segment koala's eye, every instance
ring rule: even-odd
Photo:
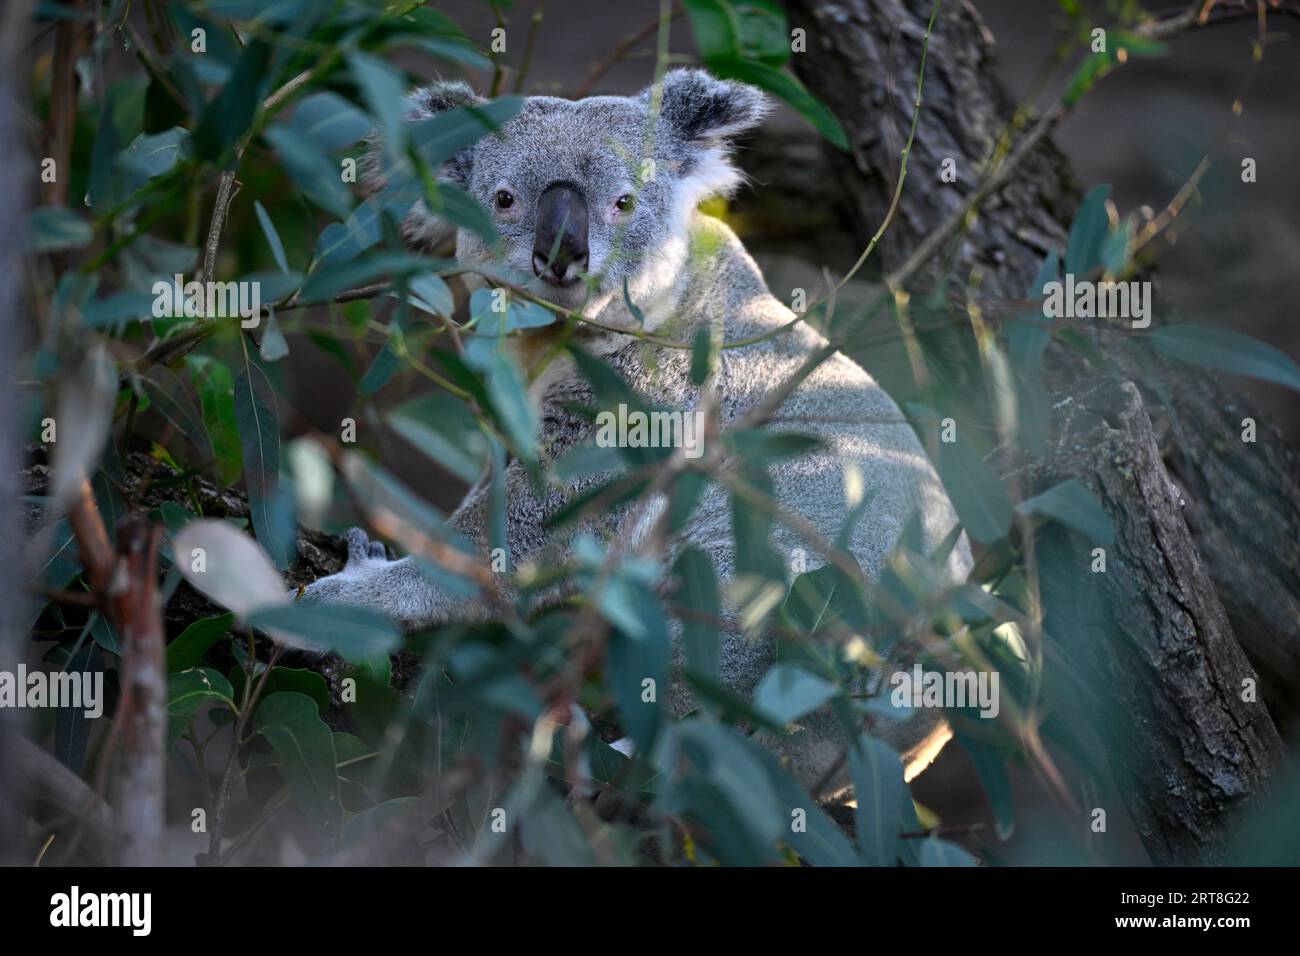
[[[631,212],[635,205],[635,198],[630,194],[625,194],[617,199],[614,206],[621,212]]]
[[[495,203],[497,208],[502,210],[511,208],[515,202],[515,198],[513,194],[506,190],[498,190],[495,195]]]

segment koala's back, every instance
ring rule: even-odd
[[[957,524],[955,512],[917,436],[895,403],[859,365],[838,352],[809,375],[781,405],[768,428],[813,435],[823,442],[814,452],[768,464],[776,501],[809,522],[825,540],[835,541],[851,509],[845,469],[856,468],[868,503],[850,538],[850,550],[869,577],[876,579],[908,522],[919,514],[923,549],[932,553]],[[758,268],[734,234],[721,222],[698,215],[694,225],[691,281],[675,329],[666,331],[686,341],[701,322],[721,328],[723,341],[734,342],[759,337],[789,323],[795,315],[769,292]],[[760,343],[719,351],[716,385],[724,426],[772,395],[827,340],[802,322]],[[685,538],[710,555],[721,580],[731,578],[737,566],[728,493],[714,485],[706,492],[685,531]],[[801,739],[769,742],[788,756],[798,777],[807,783],[817,780],[843,749],[843,733],[828,713],[807,718]],[[775,637],[747,638],[736,627],[723,637],[722,675],[728,686],[741,693],[751,692],[775,659]],[[912,764],[909,775],[919,771],[947,737],[940,716],[920,714],[907,725],[886,730],[884,735]],[[633,383],[661,401],[666,382],[677,400],[685,397],[689,354],[656,352],[654,372],[642,371],[643,381]],[[788,561],[802,548],[810,571],[826,562],[799,534],[777,521],[772,534],[778,550]],[[950,582],[964,580],[973,562],[964,535],[948,557],[946,571]],[[674,687],[674,709],[681,713],[695,705],[685,687]]]
[[[775,461],[770,468],[778,500],[811,522],[825,538],[834,541],[850,508],[845,483],[846,466],[856,466],[870,502],[851,539],[851,549],[869,577],[876,578],[909,518],[920,512],[923,547],[933,551],[957,523],[956,514],[923,447],[897,405],[862,367],[838,352],[809,375],[780,406],[768,428],[812,435],[822,440],[824,447],[796,458]],[[665,329],[666,334],[689,337],[702,322],[720,326],[724,343],[757,338],[791,322],[796,316],[769,292],[759,270],[738,239],[722,222],[701,215],[695,219],[696,246],[705,245],[708,254],[694,261],[692,278],[677,320],[687,328]],[[828,343],[824,337],[803,322],[763,341],[718,352],[716,388],[724,427],[767,399],[802,366],[808,356]],[[664,349],[656,354],[653,372],[645,372],[637,386],[650,389],[648,396],[662,400],[666,382],[677,400],[684,398],[688,354]],[[963,578],[971,564],[964,538],[949,558],[948,571],[953,579]],[[790,552],[799,547],[810,553],[810,567],[818,563],[804,540],[780,525],[775,531],[778,546]],[[698,524],[691,530],[704,539],[729,540],[729,528],[712,530]],[[730,572],[730,562],[719,571]]]

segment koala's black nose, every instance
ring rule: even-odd
[[[535,274],[550,284],[568,286],[578,281],[579,274],[587,269],[588,261],[588,208],[582,195],[574,185],[561,182],[548,187],[538,199],[532,264]]]

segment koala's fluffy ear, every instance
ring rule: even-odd
[[[476,105],[487,102],[462,81],[438,81],[428,86],[414,89],[407,96],[404,117],[407,122],[416,123],[455,108]],[[368,136],[366,156],[363,165],[363,187],[368,194],[384,187],[382,136],[376,131]],[[462,186],[468,181],[469,156],[467,151],[458,154],[447,160],[439,174],[441,178]]]
[[[478,105],[487,102],[462,81],[438,81],[426,87],[414,89],[407,97],[409,109],[406,119],[415,120],[431,117],[445,111],[458,107]]]
[[[763,93],[754,87],[737,81],[721,80],[700,69],[678,69],[664,75],[660,117],[688,141],[721,141],[742,133],[762,122],[770,107]],[[645,91],[642,95],[652,100],[653,88]]]
[[[462,81],[437,81],[427,86],[412,90],[406,97],[405,121],[416,123],[455,108],[482,104],[487,102]],[[456,231],[449,224],[433,215],[422,202],[411,210],[403,224],[403,234],[412,247],[430,251]],[[367,137],[365,154],[361,164],[363,194],[370,195],[383,189],[387,183],[382,135],[377,130]],[[467,148],[447,159],[438,173],[438,178],[462,187],[468,185],[471,157]]]
[[[730,139],[760,124],[770,109],[769,101],[758,89],[740,82],[718,79],[700,69],[681,69],[668,72],[662,82],[659,121],[671,129],[687,146],[683,170],[683,197],[692,205],[714,195],[731,193],[743,178],[728,159]],[[648,106],[654,107],[654,87],[641,93]]]
[[[414,90],[407,96],[408,110],[405,117],[408,122],[418,122],[452,109],[483,104],[487,101],[478,95],[463,81],[439,81],[428,86]],[[470,154],[467,149],[447,159],[438,177],[464,187],[468,183]]]

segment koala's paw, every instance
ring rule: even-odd
[[[389,558],[386,547],[382,541],[368,539],[367,535],[361,528],[353,527],[344,535],[347,548],[347,566],[374,561],[387,561]]]
[[[449,620],[454,607],[442,591],[428,580],[418,564],[410,558],[389,561],[383,542],[369,540],[363,531],[353,528],[345,536],[348,553],[347,561],[342,571],[315,581],[306,588],[301,600],[305,601],[362,607],[379,613],[396,623],[405,631],[410,632]]]
[[[375,580],[380,569],[390,562],[385,545],[380,541],[371,541],[362,529],[353,527],[344,535],[348,554],[342,571],[319,579],[306,586],[300,597],[302,602],[370,605],[375,594]]]

